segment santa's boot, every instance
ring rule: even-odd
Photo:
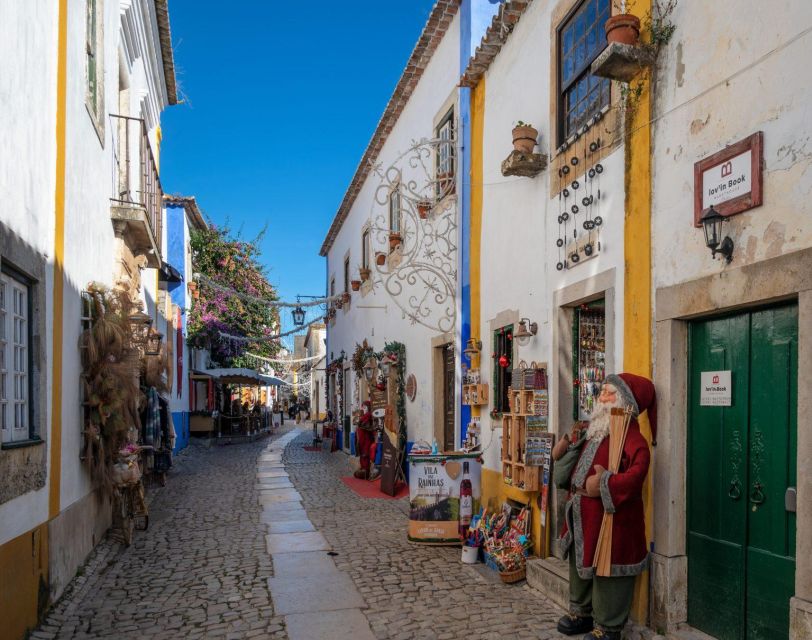
[[[576,635],[593,630],[593,618],[590,616],[582,616],[572,613],[568,613],[560,618],[557,624],[557,630],[564,635]]]

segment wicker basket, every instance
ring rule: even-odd
[[[521,568],[511,571],[500,571],[500,577],[503,583],[509,584],[519,582],[526,578],[526,566],[523,565]]]
[[[527,369],[527,364],[524,360],[520,360],[517,367],[513,368],[511,372],[511,387],[514,391],[523,390],[525,387],[525,373]]]

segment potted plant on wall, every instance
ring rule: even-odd
[[[401,234],[395,231],[391,231],[389,235],[389,241],[390,251],[394,250],[401,244],[402,240]]]
[[[537,139],[539,134],[538,130],[531,125],[520,120],[512,130],[512,135],[514,150],[524,153],[532,153],[537,143]]]
[[[625,0],[622,4],[614,3],[614,6],[618,13],[608,18],[605,24],[605,31],[608,44],[615,43],[625,44],[635,46],[638,44],[641,23],[638,17],[628,12],[633,4],[632,0]]]
[[[376,264],[379,266],[384,266],[386,262],[386,254],[382,252],[377,252],[376,255]]]
[[[420,219],[427,219],[432,207],[430,200],[419,200],[416,205],[418,215]]]
[[[361,267],[359,270],[359,275],[361,282],[365,282],[370,279],[371,275],[371,270],[367,267]]]
[[[360,290],[361,282],[361,280],[353,280],[351,281],[351,285],[352,291],[356,292]]]

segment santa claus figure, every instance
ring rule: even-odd
[[[635,577],[646,569],[648,559],[642,490],[649,469],[650,453],[647,441],[640,433],[637,417],[646,410],[653,435],[656,440],[656,399],[653,383],[644,377],[626,373],[606,377],[587,429],[564,436],[555,446],[552,455],[555,462],[554,480],[558,487],[568,491],[564,522],[559,542],[569,561],[570,612],[558,621],[558,630],[567,635],[586,633],[584,640],[620,640],[632,603]],[[612,408],[630,409],[631,416],[618,473],[609,472],[609,434]],[[598,539],[604,513],[613,513],[610,577],[597,576],[593,567]]]
[[[356,432],[356,447],[359,455],[360,467],[355,471],[354,476],[360,479],[370,479],[370,474],[371,460],[374,460],[375,454],[375,433],[370,401],[364,401],[362,405],[362,412],[358,422],[358,428]]]

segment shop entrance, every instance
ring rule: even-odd
[[[447,344],[442,347],[443,371],[443,443],[444,451],[453,451],[456,449],[455,444],[455,356],[453,344]]]
[[[690,324],[689,339],[689,385],[687,473],[688,507],[687,538],[688,566],[688,623],[722,640],[787,638],[789,622],[789,601],[794,592],[796,519],[793,494],[796,483],[797,423],[798,309],[794,304]],[[709,402],[729,403],[725,398],[710,400],[724,386],[727,371],[731,378],[729,406],[702,406]]]

